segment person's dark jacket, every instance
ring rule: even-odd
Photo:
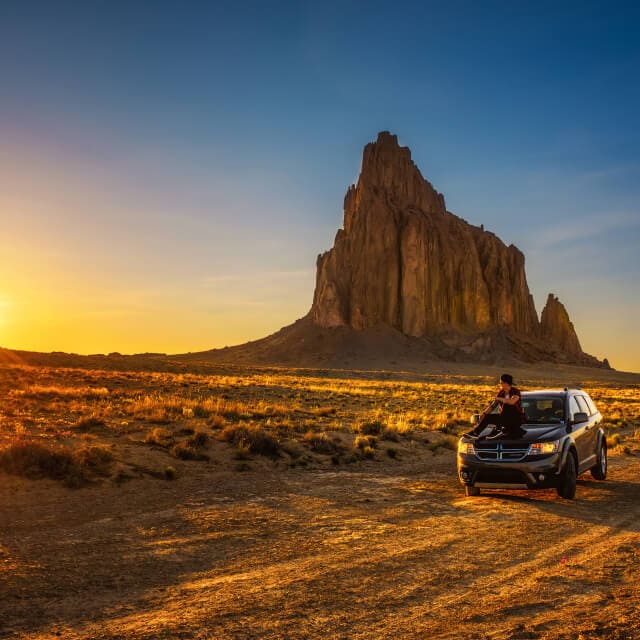
[[[519,389],[512,385],[509,392],[510,397],[515,396],[519,397],[518,401],[512,405],[501,403],[500,413],[503,417],[505,422],[513,426],[519,426],[523,424],[526,418],[521,402],[521,393]],[[500,397],[504,397],[507,395],[502,389],[497,395]]]

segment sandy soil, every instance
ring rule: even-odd
[[[602,483],[582,475],[575,501],[560,500],[554,492],[488,492],[476,498],[464,497],[456,479],[454,452],[442,450],[427,455],[340,468],[233,471],[220,471],[213,464],[190,463],[192,471],[169,483],[148,477],[118,485],[108,482],[74,491],[50,480],[31,480],[0,474],[0,638],[65,638],[492,638],[640,638],[640,459],[622,455],[611,456],[610,479]]]

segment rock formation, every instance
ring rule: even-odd
[[[551,294],[540,322],[526,280],[524,254],[513,245],[506,246],[495,234],[473,225],[446,210],[444,198],[422,175],[412,160],[410,149],[399,146],[396,135],[381,131],[376,142],[367,144],[364,150],[361,172],[357,184],[349,187],[344,200],[344,228],[338,230],[333,248],[318,256],[315,293],[309,316],[317,326],[329,328],[345,326],[360,330],[384,324],[412,337],[441,337],[451,346],[466,347],[467,353],[496,348],[496,334],[505,333],[514,338],[524,337],[539,350],[555,352],[554,359],[593,362],[594,358],[583,353],[565,307]]]
[[[513,245],[506,246],[496,235],[447,211],[444,198],[422,175],[413,162],[408,148],[399,146],[396,136],[382,131],[375,142],[365,145],[359,182],[348,189],[344,201],[344,225],[336,234],[334,247],[318,256],[316,282],[312,306],[304,317],[264,338],[240,345],[184,356],[193,360],[378,369],[423,367],[427,361],[467,361],[498,364],[547,361],[609,368],[607,364],[583,352],[566,311],[554,295],[550,297],[540,322],[526,280],[524,254]]]
[[[483,331],[495,326],[508,326],[519,332],[537,333],[539,328],[535,307],[526,282],[523,254],[513,245],[507,246],[493,234],[472,225],[446,211],[444,199],[422,176],[413,162],[408,148],[399,146],[395,135],[382,131],[375,142],[365,146],[361,173],[357,186],[351,186],[347,192],[344,205],[344,228],[338,231],[333,248],[318,257],[316,287],[311,314],[317,324],[327,327],[346,325],[359,329],[385,323],[410,336],[423,336],[443,328],[476,331]]]
[[[579,357],[583,352],[573,325],[564,306],[554,294],[550,293],[541,315],[541,337],[551,345],[561,351]]]

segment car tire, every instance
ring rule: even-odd
[[[608,462],[607,459],[607,449],[606,444],[602,443],[599,449],[597,459],[597,463],[590,470],[592,477],[598,480],[605,480],[607,475]]]
[[[478,487],[467,485],[465,485],[465,495],[468,496],[476,496],[480,495],[480,490]]]
[[[577,475],[576,461],[573,453],[569,452],[559,483],[557,487],[557,492],[560,497],[567,499],[574,499],[576,491]]]

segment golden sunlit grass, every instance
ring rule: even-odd
[[[384,373],[363,375],[353,372],[320,372],[247,368],[245,375],[231,374],[221,366],[219,373],[182,373],[135,371],[111,371],[6,365],[1,367],[0,447],[6,452],[17,436],[39,444],[60,444],[72,450],[93,443],[114,445],[125,464],[142,455],[137,447],[142,446],[173,459],[206,461],[212,458],[254,460],[255,456],[299,464],[329,464],[373,458],[380,441],[396,442],[389,457],[415,451],[415,441],[422,441],[433,454],[454,448],[458,435],[469,428],[469,415],[482,409],[497,390],[491,377],[426,375],[424,380],[390,380]],[[603,413],[603,422],[613,454],[633,455],[640,445],[640,397],[637,385],[607,384],[596,380],[584,385]],[[543,378],[521,381],[522,389],[564,385],[564,381]],[[148,468],[147,461],[135,465]]]

